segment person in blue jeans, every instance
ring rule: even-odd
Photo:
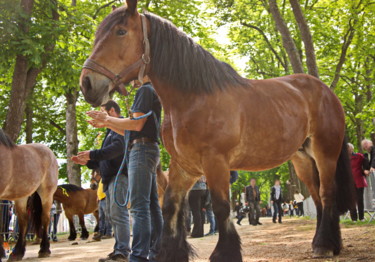
[[[271,189],[271,204],[272,204],[274,209],[273,216],[273,223],[276,223],[277,215],[278,217],[278,222],[281,223],[282,223],[282,219],[283,211],[281,205],[283,202],[282,189],[280,185],[280,180],[276,179],[275,182],[274,186]]]
[[[129,212],[127,206],[116,205],[114,196],[115,180],[123,159],[125,151],[125,144],[123,135],[119,134],[108,128],[101,149],[88,151],[79,152],[77,156],[73,156],[72,160],[76,163],[84,165],[91,169],[95,169],[99,168],[101,173],[104,193],[106,193],[106,209],[112,225],[115,241],[113,251],[107,257],[99,259],[99,262],[112,262],[114,261],[127,262],[130,252],[130,231]],[[120,203],[124,203],[126,194],[128,190],[128,176],[127,169],[125,168],[120,173],[117,184],[116,198]],[[110,100],[101,106],[101,112],[116,119],[122,119],[119,105],[114,100]]]
[[[147,76],[143,80],[144,84],[140,85],[138,81],[132,81],[133,87],[138,87],[131,110],[132,116],[138,118],[152,111],[152,114],[144,118],[136,120],[131,118],[127,118],[119,119],[98,111],[91,111],[86,113],[93,119],[88,122],[95,127],[106,127],[120,134],[127,132],[126,137],[128,137],[128,179],[129,185],[128,196],[133,224],[133,236],[132,247],[130,258],[130,262],[155,261],[159,250],[162,227],[163,223],[161,209],[158,201],[158,197],[156,179],[156,170],[159,160],[158,132],[161,115],[161,104],[155,91]]]

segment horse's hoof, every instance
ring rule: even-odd
[[[39,258],[43,258],[50,257],[51,252],[49,251],[47,252],[39,252],[38,257]]]
[[[13,255],[11,254],[8,259],[7,261],[21,261],[22,259],[22,257],[21,256]]]
[[[74,241],[76,238],[77,237],[72,238],[74,237],[68,237],[69,242],[70,241]]]
[[[332,258],[334,255],[332,250],[330,250],[323,248],[314,248],[313,253],[313,258]]]

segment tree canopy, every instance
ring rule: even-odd
[[[374,136],[375,105],[374,101],[375,55],[375,2],[368,0],[338,1],[318,0],[168,0],[159,1],[147,0],[139,2],[139,10],[145,9],[170,20],[218,58],[231,64],[247,78],[262,79],[303,72],[318,76],[338,95],[346,111],[347,134],[357,151],[361,151],[360,142],[363,138]],[[111,11],[112,5],[121,6],[124,1],[112,0],[2,0],[0,4],[0,107],[0,120],[3,127],[13,132],[12,136],[20,143],[39,142],[48,145],[60,159],[67,159],[67,118],[66,112],[70,94],[77,94],[74,119],[77,124],[77,146],[81,151],[100,147],[104,131],[89,127],[85,113],[90,107],[79,93],[79,77],[82,65],[91,51],[97,26]],[[262,177],[259,181],[264,189],[262,199],[266,202],[269,193],[267,188],[271,186],[275,177],[280,177],[286,188],[295,182],[290,165],[286,164],[269,171],[252,173],[242,172],[239,180],[231,187],[236,198],[251,177]],[[162,146],[162,169],[167,169],[169,165],[169,155]],[[115,100],[119,102],[126,116],[126,109],[123,96],[115,95]],[[60,169],[60,178],[67,178],[67,167],[63,164]],[[22,87],[22,96],[14,97],[15,89]],[[83,179],[87,179],[89,171],[82,168]]]

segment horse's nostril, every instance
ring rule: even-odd
[[[90,91],[92,88],[91,81],[89,77],[87,76],[86,76],[83,81],[83,87],[84,87],[86,91]]]

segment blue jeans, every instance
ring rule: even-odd
[[[150,261],[154,261],[159,249],[163,220],[158,198],[156,178],[156,168],[159,161],[159,149],[157,144],[149,143],[137,143],[132,148],[129,155],[128,171],[129,181],[129,201],[131,205],[131,211],[133,226],[133,231],[132,252],[130,258],[130,262]]]
[[[207,218],[209,223],[210,223],[210,229],[209,233],[215,233],[215,229],[216,223],[214,214],[212,209],[210,208],[211,209],[206,209]]]
[[[121,254],[127,257],[130,252],[130,231],[129,214],[127,206],[121,207],[116,204],[114,197],[114,185],[115,179],[114,177],[108,185],[108,190],[104,193],[106,193],[106,198],[107,214],[109,214],[110,221],[113,227],[114,234],[115,240],[114,251],[114,255]],[[128,188],[128,178],[124,175],[120,175],[118,181],[116,195],[118,202],[123,203],[125,202],[125,199]]]
[[[106,198],[99,201],[99,232],[102,236],[104,235],[108,236],[112,236],[112,224],[111,226],[109,215],[106,215],[107,210],[106,209]]]

